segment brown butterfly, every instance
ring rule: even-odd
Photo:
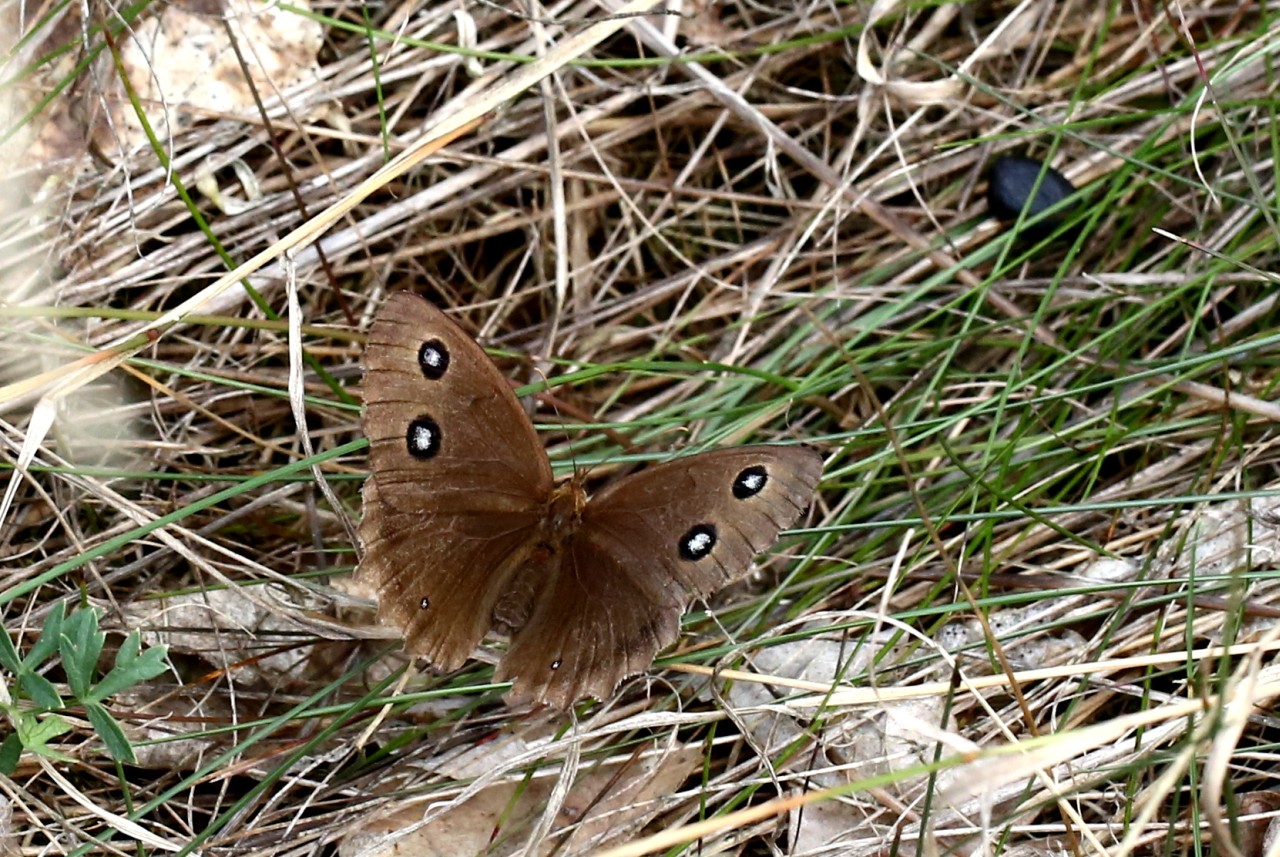
[[[443,672],[461,667],[491,626],[508,633],[511,641],[494,679],[515,679],[508,702],[539,701],[563,708],[584,696],[607,697],[624,677],[645,671],[658,651],[677,639],[680,615],[693,597],[707,595],[744,574],[754,556],[768,547],[809,505],[823,465],[817,452],[806,447],[748,446],[710,451],[659,464],[609,484],[589,501],[578,478],[556,485],[546,453],[510,386],[479,345],[437,308],[417,295],[402,291],[388,298],[378,312],[366,345],[363,426],[370,443],[372,472],[363,489],[364,515],[358,531],[365,553],[357,574],[378,593],[378,620],[403,630],[407,650]]]

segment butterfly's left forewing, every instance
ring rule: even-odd
[[[680,615],[692,597],[705,596],[747,573],[752,559],[773,543],[780,532],[795,523],[810,503],[822,471],[821,457],[812,449],[801,447],[749,446],[712,451],[661,464],[611,484],[586,505],[579,529],[570,538],[547,590],[525,626],[514,635],[497,677],[514,680],[510,701],[538,700],[564,707],[582,696],[607,697],[624,677],[644,671],[656,653],[676,639]]]
[[[366,343],[363,426],[370,443],[371,473],[364,490],[364,514],[358,533],[365,552],[357,576],[378,593],[380,620],[403,630],[407,649],[445,671],[460,667],[491,625],[494,605],[533,547],[531,537],[542,517],[553,485],[550,467],[533,427],[505,379],[475,342],[425,299],[403,292],[390,296],[379,311]]]

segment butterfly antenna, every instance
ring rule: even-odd
[[[533,370],[542,380],[545,389],[535,396],[537,400],[551,407],[558,421],[562,422],[566,421],[566,413],[570,419],[578,419],[584,422],[588,420],[582,417],[579,410],[553,393],[550,379],[541,366],[535,363]],[[586,476],[580,476],[580,471],[573,448],[569,432],[565,431],[570,460],[572,465],[575,480],[583,480]]]
[[[564,404],[558,397],[553,394],[550,378],[543,367],[545,361],[534,358],[531,368],[536,375],[542,380],[543,390],[535,393],[533,398],[537,402],[549,405],[552,409],[558,421],[563,421],[564,416],[562,410]],[[577,473],[577,465],[570,446],[570,457],[575,474]]]
[[[552,392],[550,379],[537,364],[533,368],[543,380],[546,389],[535,397],[539,400],[551,406],[560,420],[571,419],[586,425],[597,421],[597,417]],[[635,452],[638,448],[624,433],[612,428],[599,429],[618,449],[621,453]],[[585,482],[592,470],[607,464],[616,453],[611,453],[588,469],[580,467],[570,444],[570,458],[573,465],[574,478],[580,482]],[[570,432],[565,431],[567,439]]]

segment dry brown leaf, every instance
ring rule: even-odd
[[[167,4],[159,15],[144,20],[121,46],[121,61],[126,74],[147,109],[148,122],[162,141],[202,119],[255,114],[254,88],[268,106],[289,88],[318,76],[317,56],[324,37],[319,23],[301,13],[251,0],[205,0],[183,4]],[[148,141],[129,101],[122,96],[113,109],[114,130],[101,125],[94,136],[105,151],[118,150],[122,155]],[[315,102],[290,106],[296,117],[303,118],[321,107]],[[248,81],[227,31],[230,27],[249,73]],[[304,13],[311,8],[307,0],[294,4]]]
[[[128,611],[129,624],[139,628],[147,645],[167,645],[171,651],[197,655],[218,669],[236,667],[238,677],[253,676],[273,684],[297,679],[306,668],[313,647],[309,645],[293,646],[299,631],[297,624],[272,613],[255,600],[246,599],[239,591],[213,589],[138,604]],[[269,597],[273,587],[267,585],[262,591]]]
[[[522,852],[527,836],[550,799],[559,770],[548,775],[492,785],[415,830],[430,805],[420,800],[406,801],[400,809],[380,809],[366,822],[358,824],[339,846],[341,857],[392,857],[397,854],[436,857],[483,853],[496,857]],[[670,805],[664,797],[672,794],[702,765],[702,751],[695,746],[633,758],[611,760],[583,774],[573,785],[552,826],[551,834],[532,854],[586,854],[629,837]]]

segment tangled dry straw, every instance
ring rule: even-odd
[[[5,206],[0,215],[4,501],[0,508],[0,611],[20,665],[0,666],[0,854],[176,853],[274,855],[421,853],[909,853],[1264,853],[1280,793],[1274,785],[1276,600],[1275,344],[1274,9],[1239,3],[656,3],[321,5],[223,2],[129,7],[6,4]],[[365,456],[358,426],[361,334],[384,295],[401,288],[428,295],[488,345],[535,405],[552,460],[609,475],[678,450],[748,441],[807,440],[826,454],[825,478],[808,522],[742,583],[685,617],[682,642],[610,700],[566,714],[505,708],[489,667],[503,643],[492,639],[459,674],[414,671],[347,583]],[[989,219],[981,196],[990,159],[1011,151],[1054,163],[1085,193],[1065,225],[1046,238]],[[106,635],[39,639],[41,627],[94,614]],[[90,700],[122,663],[133,680]]]

